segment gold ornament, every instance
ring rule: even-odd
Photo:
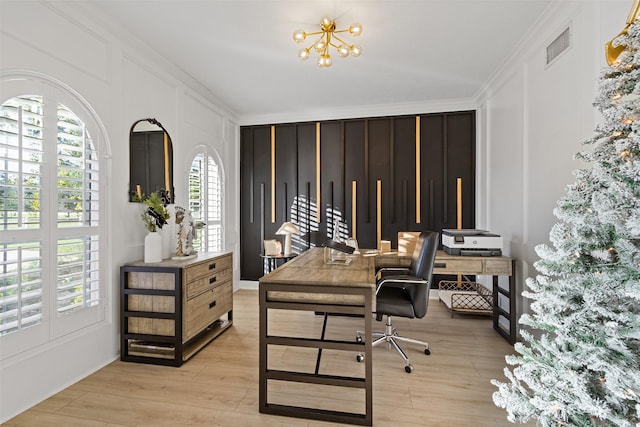
[[[605,45],[605,54],[606,60],[609,66],[613,65],[618,58],[622,52],[626,50],[627,46],[621,45],[614,47],[612,43],[619,36],[627,34],[628,30],[630,26],[636,19],[640,11],[640,0],[634,0],[631,10],[627,18],[625,26],[621,32],[608,42]]]

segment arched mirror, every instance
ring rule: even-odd
[[[152,118],[138,120],[132,126],[130,132],[130,178],[129,201],[138,202],[149,196],[152,192],[156,192],[165,200],[165,204],[173,203],[175,197],[173,185],[173,154],[171,138],[160,122]]]

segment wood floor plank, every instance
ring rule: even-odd
[[[322,422],[260,414],[258,408],[258,291],[240,290],[234,294],[234,325],[179,368],[116,361],[5,423],[7,427],[44,426],[129,427],[152,426],[270,426],[317,427],[331,425]],[[513,347],[492,329],[491,319],[483,317],[450,316],[447,308],[431,299],[428,314],[422,319],[394,319],[394,325],[402,335],[428,341],[433,354],[426,356],[420,346],[401,344],[414,367],[414,373],[405,374],[404,363],[398,354],[384,345],[374,348],[374,405],[373,418],[375,426],[411,427],[415,426],[498,427],[513,426],[506,419],[506,412],[492,404],[492,393],[497,389],[489,383],[492,378],[503,379],[504,355],[513,353]],[[363,399],[359,390],[339,394],[327,386],[312,387],[311,391],[276,380],[269,395],[290,404],[303,404],[312,398],[331,409],[342,410],[361,406]],[[270,319],[270,328],[283,334],[294,332],[301,336],[319,338],[323,317],[312,313],[276,311]],[[273,367],[298,368],[306,372],[315,369],[315,350],[275,346],[268,354]],[[319,372],[334,375],[364,375],[364,365],[356,361],[354,353],[324,350]],[[330,316],[327,324],[326,339],[355,340],[355,331],[362,328],[363,318]],[[385,324],[374,321],[374,330],[382,330]]]
[[[117,424],[111,424],[100,421],[90,420],[49,413],[41,412],[34,410],[30,410],[1,425],[4,427],[45,427],[50,426],[81,427],[124,427]]]
[[[182,425],[187,426],[207,426],[211,424],[214,416],[213,410],[183,403],[168,403],[151,395],[146,399],[132,399],[127,396],[120,396],[97,393],[88,393],[80,398],[75,400],[57,412],[62,415],[72,416],[77,418],[92,419],[121,425],[138,426],[162,426],[173,427]]]
[[[33,407],[33,409],[37,411],[48,412],[54,412],[63,407],[83,394],[83,391],[77,391],[67,388]]]

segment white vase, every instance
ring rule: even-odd
[[[162,237],[160,233],[156,232],[149,232],[145,238],[144,263],[156,263],[162,261]]]
[[[172,232],[171,228],[169,224],[165,224],[158,232],[161,236],[162,242],[162,259],[167,259],[171,257],[171,253],[172,243],[171,244],[172,236]]]

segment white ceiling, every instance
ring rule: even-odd
[[[314,111],[323,116],[333,108],[356,108],[360,106],[427,103],[445,100],[471,100],[513,50],[551,1],[539,0],[394,0],[326,1],[286,0],[141,0],[135,1],[93,0],[83,3],[82,7],[122,26],[205,86],[241,118],[290,114],[302,111]],[[323,16],[334,18],[339,28],[345,28],[357,21],[363,25],[363,34],[354,41],[363,47],[362,57],[342,59],[335,54],[333,67],[321,70],[315,63],[315,52],[309,61],[302,62],[296,57],[300,46],[292,41],[293,30],[316,31]]]

